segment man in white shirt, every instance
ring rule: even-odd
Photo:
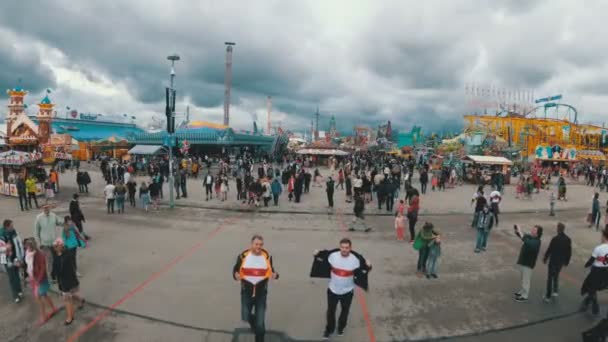
[[[347,238],[343,238],[340,242],[339,249],[319,251],[314,252],[315,260],[312,267],[311,273],[311,277],[330,278],[327,293],[328,306],[326,316],[327,322],[323,337],[324,340],[328,339],[331,334],[335,331],[336,325],[335,316],[338,302],[341,306],[341,312],[338,321],[338,336],[342,336],[347,323],[350,306],[353,298],[355,285],[360,286],[367,291],[367,274],[371,269],[371,264],[367,261],[359,254],[351,250],[352,244],[351,240]]]
[[[597,315],[599,314],[599,304],[597,298],[597,292],[605,289],[608,285],[608,231],[602,231],[601,244],[595,247],[591,256],[585,265],[585,269],[591,266],[591,269],[584,281],[581,290],[581,295],[586,295],[581,306],[581,311],[586,311],[591,304],[592,310],[592,314]]]
[[[131,176],[129,172],[127,171],[125,171],[123,178],[124,176],[124,184],[127,184],[129,181]]]
[[[213,178],[208,172],[207,175],[205,177],[204,182],[206,197],[206,201],[210,200],[209,199],[209,197],[213,198],[213,189],[212,191],[213,185]]]
[[[114,213],[115,192],[115,186],[110,182],[109,181],[104,189],[104,193],[107,204],[107,210],[108,214],[113,213]]]

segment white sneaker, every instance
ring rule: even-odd
[[[79,278],[83,276],[78,272],[76,272],[77,277],[79,277]]]
[[[552,295],[552,297],[558,297],[559,296],[558,292],[553,292]]]

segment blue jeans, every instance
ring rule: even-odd
[[[476,245],[476,250],[484,249],[486,248],[489,232],[484,229],[477,228],[477,232]]]
[[[250,292],[241,289],[241,316],[242,320],[248,322],[255,335],[255,342],[263,342],[265,333],[265,316],[267,292],[266,290],[258,290],[254,298]]]
[[[426,268],[426,274],[429,275],[433,275],[437,273],[437,268],[438,254],[435,252],[431,251],[428,256]]]
[[[14,299],[17,299],[22,291],[21,284],[21,279],[19,273],[19,268],[14,266],[10,266],[4,265],[6,271],[8,275],[11,291]]]

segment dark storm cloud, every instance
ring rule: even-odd
[[[162,1],[84,2],[58,0],[47,6],[31,1],[5,1],[0,6],[0,28],[58,50],[65,55],[65,67],[79,71],[91,83],[107,80],[112,84],[124,84],[139,105],[161,107],[169,77],[168,53],[178,52],[183,59],[176,64],[176,87],[180,98],[188,98],[199,108],[221,107],[223,101],[225,40],[234,40],[232,104],[248,114],[264,110],[268,94],[272,96],[274,110],[286,113],[298,123],[308,123],[318,104],[322,113],[333,113],[342,130],[356,123],[374,125],[387,120],[406,127],[414,121],[432,130],[462,123],[463,103],[462,90],[464,82],[480,80],[513,87],[561,89],[566,79],[563,74],[585,69],[600,70],[606,59],[602,39],[605,30],[593,13],[603,13],[601,2],[590,1],[587,9],[560,1],[501,0],[489,2],[465,0],[455,2],[435,1],[390,1],[353,3],[325,2],[260,3],[250,6],[239,3],[208,1],[174,1],[169,5]],[[0,81],[10,83],[22,73],[24,82],[31,79],[30,88],[38,90],[54,85],[38,55],[17,58],[9,41],[0,52],[0,62],[13,67],[0,69]],[[574,90],[594,89],[603,95],[602,76],[574,81]]]
[[[19,85],[30,92],[35,93],[46,88],[53,88],[55,85],[55,80],[53,74],[49,68],[41,64],[41,58],[35,50],[19,52],[15,47],[11,46],[11,42],[0,38],[0,98],[6,98],[7,96],[5,89],[11,89]]]

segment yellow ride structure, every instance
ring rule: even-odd
[[[536,147],[540,145],[551,146],[557,145],[567,148],[576,148],[576,150],[590,150],[603,151],[602,142],[604,128],[598,126],[583,124],[579,124],[563,119],[528,117],[511,113],[505,116],[481,115],[464,115],[467,125],[465,132],[483,131],[500,137],[513,145],[521,148],[522,156],[526,157],[534,155]]]

